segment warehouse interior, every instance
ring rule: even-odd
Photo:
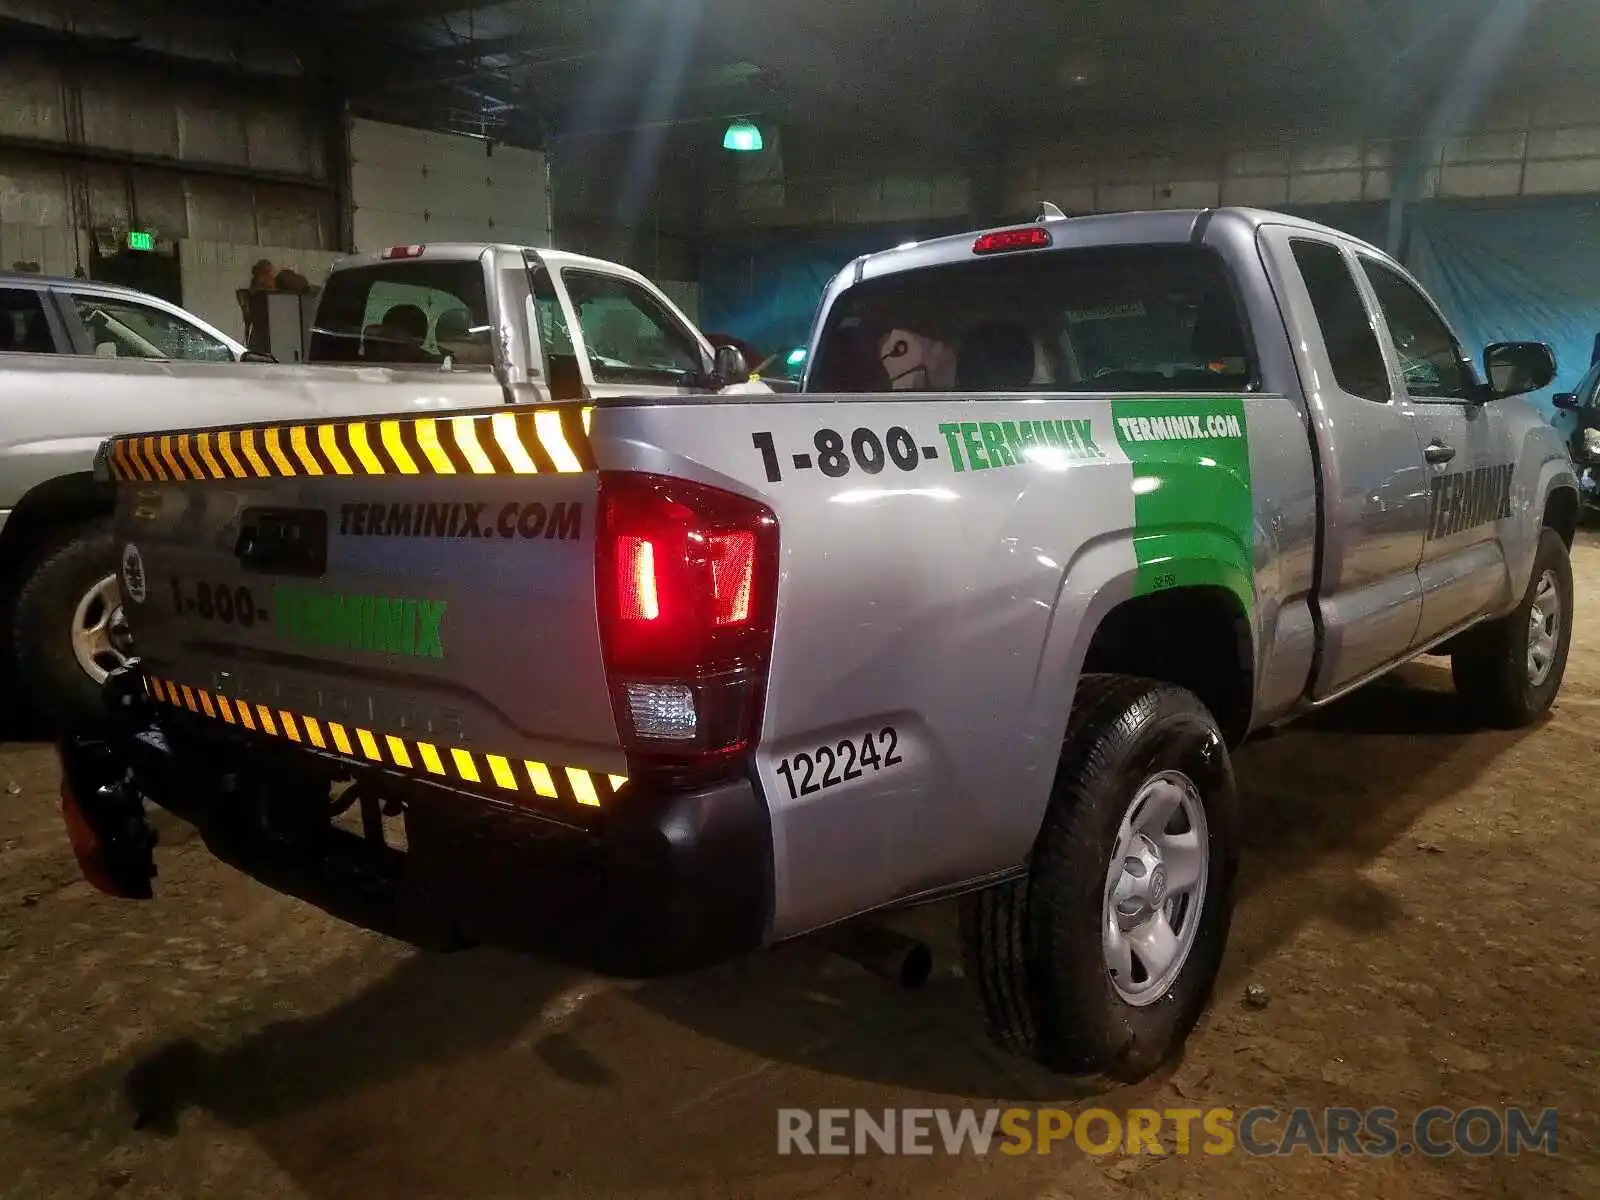
[[[1311,1197],[1600,1197],[1600,1074],[1594,1035],[1600,840],[1587,799],[1600,758],[1600,539],[1587,512],[1571,541],[1577,620],[1563,695],[1543,726],[1483,734],[1458,720],[1448,666],[1428,658],[1236,753],[1246,827],[1236,928],[1212,1009],[1175,1065],[1135,1085],[1069,1078],[1008,1058],[982,1037],[948,905],[909,909],[893,925],[933,949],[930,979],[914,992],[808,943],[672,980],[618,978],[497,948],[438,956],[389,940],[228,872],[185,826],[162,825],[164,907],[109,901],[83,883],[62,828],[59,773],[47,734],[5,732],[0,752],[0,1196],[558,1196]],[[644,276],[713,340],[800,370],[825,288],[858,256],[955,233],[1032,222],[1044,202],[1068,216],[1238,206],[1300,216],[1382,247],[1432,295],[1472,356],[1491,343],[1547,342],[1558,370],[1526,399],[1566,440],[1572,418],[1555,402],[1600,364],[1600,5],[1591,0],[1013,0],[922,0],[892,5],[724,0],[0,0],[0,272],[124,284],[176,304],[241,344],[250,340],[252,279],[264,261],[315,296],[346,255],[456,241],[550,248],[620,263]],[[1372,1156],[1098,1151],[1064,1135],[1054,1154],[780,1154],[782,1111],[1058,1108],[1063,1112],[1427,1109],[1560,1110],[1558,1151]],[[300,361],[300,326],[275,356]]]
[[[233,292],[262,256],[317,281],[337,255],[406,239],[490,238],[556,246],[626,263],[657,281],[705,327],[771,350],[803,341],[821,284],[856,253],[1026,215],[1047,199],[1070,213],[1237,204],[1276,207],[1324,221],[1385,246],[1438,292],[1472,343],[1523,335],[1534,316],[1572,384],[1589,362],[1596,332],[1593,196],[1600,190],[1600,131],[1584,81],[1599,16],[1581,0],[1368,3],[1336,9],[1311,4],[1023,5],[997,13],[955,0],[878,13],[833,6],[777,16],[759,3],[592,0],[476,6],[450,0],[277,6],[264,15],[174,1],[61,7],[46,0],[7,0],[0,261],[55,273],[148,278],[224,331],[239,332]],[[758,126],[760,151],[725,151],[724,132],[737,120]],[[153,234],[152,252],[126,248],[132,231]]]

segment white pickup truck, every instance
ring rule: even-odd
[[[826,291],[801,392],[683,402],[657,394],[365,419],[198,429],[111,441],[102,457],[118,493],[115,539],[141,662],[110,677],[106,722],[63,742],[65,812],[87,874],[115,894],[150,896],[154,871],[147,800],[192,818],[230,861],[339,910],[351,894],[383,897],[399,930],[422,919],[493,938],[570,927],[596,953],[627,950],[655,966],[747,951],[885,908],[961,894],[968,964],[1000,1041],[1051,1066],[1137,1079],[1173,1053],[1204,1008],[1227,942],[1239,837],[1231,747],[1250,734],[1324,705],[1418,654],[1449,654],[1462,704],[1488,723],[1537,721],[1561,687],[1575,601],[1568,555],[1579,500],[1573,466],[1556,432],[1519,395],[1551,381],[1554,356],[1537,342],[1490,345],[1480,377],[1432,302],[1392,258],[1341,233],[1276,213],[1226,209],[1058,219],[902,247],[855,261]],[[360,833],[330,819],[359,806]]]
[[[675,305],[647,279],[620,265],[565,253],[502,244],[407,245],[337,263],[321,297],[306,366],[255,364],[231,339],[164,301],[106,285],[24,276],[0,279],[0,606],[19,690],[59,721],[97,711],[99,683],[127,657],[111,532],[112,490],[91,477],[94,453],[106,437],[133,429],[266,420],[293,422],[394,411],[420,411],[635,394],[678,395],[744,384],[747,375],[731,354],[718,363],[711,345]]]

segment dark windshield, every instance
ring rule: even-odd
[[[320,299],[308,357],[312,362],[440,365],[448,354],[455,367],[492,366],[493,358],[482,265],[475,260],[399,261],[333,271]]]
[[[972,260],[873,279],[846,291],[834,306],[819,342],[808,388],[812,391],[1086,391],[1125,392],[1244,391],[1255,377],[1249,345],[1221,258],[1210,251],[1184,244],[1036,252]]]

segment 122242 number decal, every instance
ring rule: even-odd
[[[832,745],[821,745],[809,752],[798,752],[780,761],[775,771],[785,781],[791,800],[862,778],[869,770],[873,772],[899,765],[904,761],[899,751],[899,734],[893,726],[886,726],[876,733],[870,732],[858,738],[845,738]]]

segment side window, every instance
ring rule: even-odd
[[[1469,380],[1462,364],[1459,348],[1447,327],[1430,304],[1412,284],[1383,264],[1363,257],[1363,268],[1379,299],[1402,369],[1405,389],[1413,397],[1433,397],[1466,400],[1469,396]]]
[[[72,293],[71,299],[88,332],[96,355],[102,357],[170,359],[195,361],[232,362],[235,357],[228,346],[182,318],[157,308],[121,298],[110,298],[87,293]]]
[[[622,278],[569,269],[561,274],[578,317],[592,372],[597,382],[681,385],[698,375],[703,366],[697,343],[647,291]]]
[[[56,349],[40,293],[30,289],[0,289],[0,353],[55,353]]]
[[[1295,238],[1290,245],[1313,306],[1338,386],[1346,392],[1377,403],[1388,403],[1393,396],[1390,379],[1370,317],[1355,280],[1339,248],[1328,243]]]

